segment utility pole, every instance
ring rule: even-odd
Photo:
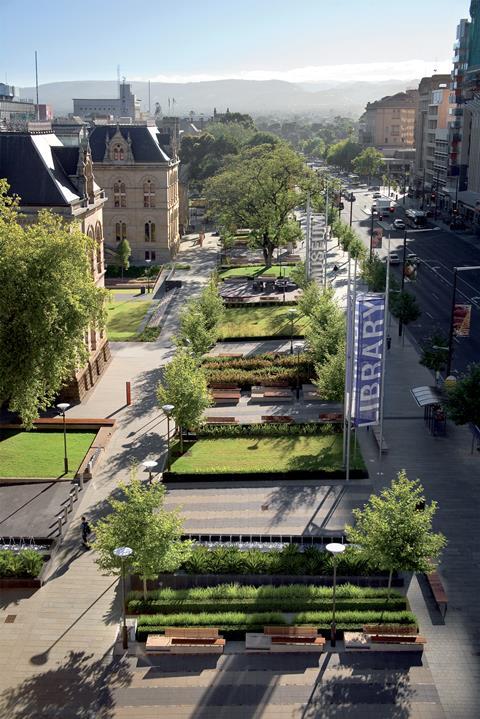
[[[406,251],[407,245],[407,232],[406,228],[404,232],[403,249],[402,274],[401,281],[401,293],[403,294],[404,290],[405,278]],[[399,337],[403,336],[402,335],[403,329],[403,324],[401,318],[399,320]],[[389,262],[389,258],[387,258],[387,263]]]
[[[352,226],[352,222],[353,204],[353,193],[350,193],[350,215],[349,224],[351,228]]]

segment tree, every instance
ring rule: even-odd
[[[290,272],[290,279],[301,288],[304,289],[307,285],[306,267],[305,262],[302,261],[293,266]]]
[[[254,244],[262,249],[266,266],[271,266],[274,249],[291,241],[294,230],[290,214],[299,201],[297,187],[302,184],[308,173],[303,161],[296,153],[282,142],[273,148],[266,145],[245,149],[237,156],[231,158],[224,170],[207,182],[205,190],[211,212],[216,219],[218,225],[230,232],[234,232],[241,227],[250,229]],[[297,225],[295,232],[298,237],[299,230]]]
[[[17,203],[7,196],[8,184],[0,179],[0,404],[7,401],[10,411],[20,414],[25,427],[30,428],[40,412],[50,407],[62,387],[88,358],[84,337],[89,327],[102,327],[105,319],[104,305],[106,292],[96,287],[92,277],[91,260],[95,251],[95,242],[81,233],[75,224],[70,225],[45,210],[39,213],[37,222],[30,224],[19,224]]]
[[[271,133],[267,132],[256,132],[246,141],[245,145],[249,147],[253,147],[261,145],[270,145],[271,147],[276,146],[279,142],[278,137]]]
[[[448,357],[448,339],[440,330],[436,330],[432,334],[421,346],[422,352],[420,360],[420,364],[436,372],[440,372],[445,369]]]
[[[421,314],[421,310],[418,302],[414,295],[405,290],[398,293],[390,293],[390,308],[391,312],[402,324],[406,326],[419,318]],[[404,333],[403,335],[403,342],[404,340]]]
[[[329,146],[326,153],[327,162],[332,165],[340,167],[346,170],[351,170],[353,160],[361,153],[361,146],[356,142],[350,138],[347,138]]]
[[[335,301],[333,289],[329,288],[320,293],[316,285],[312,282],[307,287],[299,304],[299,309],[310,318],[310,323],[305,333],[306,345],[315,363],[322,365],[326,362],[328,357],[337,354],[339,348],[345,340],[345,320],[344,315]]]
[[[163,378],[157,389],[157,397],[160,405],[169,404],[173,405],[172,415],[180,432],[180,448],[183,452],[182,428],[195,429],[200,423],[203,412],[211,403],[211,397],[209,392],[205,373],[196,360],[186,349],[179,347],[176,352],[171,362],[165,367]]]
[[[166,491],[165,486],[160,483],[145,484],[140,482],[134,475],[130,484],[120,484],[119,488],[124,496],[120,499],[109,498],[111,513],[95,524],[96,537],[93,546],[97,554],[96,563],[105,571],[111,573],[120,573],[121,561],[112,553],[116,547],[127,546],[133,550],[126,569],[139,575],[143,582],[144,599],[147,595],[147,580],[155,579],[160,572],[172,572],[178,569],[189,556],[192,544],[181,540],[183,529],[183,521],[176,509],[168,511],[163,507]]]
[[[217,283],[212,279],[203,290],[197,302],[200,311],[204,318],[207,331],[216,333],[218,326],[223,319],[225,310],[223,300],[219,292]]]
[[[466,373],[457,381],[453,387],[449,388],[445,407],[448,416],[458,425],[471,423],[480,427],[480,363],[469,365]]]
[[[384,164],[384,155],[376,149],[372,147],[367,147],[354,158],[352,165],[357,174],[368,177],[368,183],[370,183],[372,176],[377,176]]]
[[[437,502],[425,504],[424,489],[418,480],[410,481],[403,469],[391,483],[390,487],[383,489],[379,495],[373,494],[363,509],[353,509],[355,526],[345,526],[345,532],[349,542],[358,546],[360,553],[371,566],[389,571],[388,589],[390,593],[393,571],[422,572],[429,571],[432,565],[437,559],[446,542],[444,535],[432,532],[432,521],[437,509]]]
[[[130,265],[129,260],[132,253],[131,247],[127,239],[122,239],[117,249],[117,253],[119,257],[121,265],[121,274],[122,280],[124,275],[124,270],[128,270]]]
[[[206,352],[218,339],[218,327],[224,315],[224,303],[219,293],[217,283],[212,279],[204,289],[198,299],[189,301],[180,314],[180,333],[179,344],[188,344],[195,355],[200,356]]]
[[[344,398],[345,384],[345,343],[340,342],[334,354],[327,353],[322,364],[315,364],[315,370],[317,377],[313,382],[319,391],[320,397],[326,401],[337,402],[342,402]]]
[[[366,257],[363,261],[361,267],[361,273],[363,280],[367,283],[368,289],[372,292],[385,292],[386,284],[386,265],[375,253],[370,257]]]

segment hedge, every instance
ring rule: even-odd
[[[230,438],[250,436],[257,437],[311,436],[337,434],[341,432],[341,425],[336,425],[328,423],[309,422],[304,424],[296,423],[289,424],[283,423],[272,423],[236,425],[213,425],[203,424],[196,432],[196,436],[200,438]]]
[[[34,578],[38,576],[42,569],[44,561],[42,554],[36,550],[27,548],[20,551],[6,550],[0,550],[0,577],[29,577]]]
[[[230,369],[214,369],[206,368],[205,372],[207,381],[210,386],[219,383],[225,383],[234,384],[245,390],[249,389],[253,386],[259,386],[277,383],[288,383],[289,386],[295,387],[297,382],[297,373],[296,369],[290,368],[276,368],[273,367],[265,369],[250,370]],[[305,367],[299,368],[298,379],[298,384],[310,383],[315,374],[313,368]]]
[[[297,356],[289,354],[271,354],[266,353],[258,355],[239,357],[206,356],[202,361],[202,365],[206,370],[215,369],[235,369],[248,371],[272,368],[291,368],[296,369],[297,365]],[[308,354],[300,353],[298,359],[300,367],[305,366],[313,367],[313,364]]]

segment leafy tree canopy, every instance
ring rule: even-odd
[[[384,165],[384,159],[382,153],[372,147],[367,147],[354,158],[352,162],[353,169],[360,175],[370,177],[378,175]]]
[[[472,423],[480,427],[480,364],[470,364],[467,371],[448,391],[446,406],[448,416],[458,425]]]
[[[434,371],[441,371],[445,369],[448,356],[448,337],[443,334],[441,330],[435,330],[429,338],[422,343],[422,352],[420,360],[420,364]]]
[[[327,149],[326,158],[329,164],[340,167],[346,170],[351,170],[353,161],[360,153],[362,149],[360,144],[349,138],[347,138],[332,145]]]
[[[19,414],[25,426],[30,428],[40,412],[51,406],[57,394],[78,367],[86,362],[89,355],[83,340],[88,327],[102,327],[104,323],[104,311],[105,291],[96,287],[92,278],[91,259],[95,250],[94,241],[84,235],[75,224],[69,225],[53,214],[43,211],[39,213],[37,222],[23,225],[18,222],[17,203],[7,196],[8,184],[0,179],[0,404],[7,401],[10,410]]]

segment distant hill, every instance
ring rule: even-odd
[[[168,98],[175,98],[175,114],[186,114],[191,111],[211,115],[215,106],[220,113],[228,107],[233,111],[247,112],[254,115],[274,113],[286,114],[316,112],[320,114],[342,113],[357,116],[362,112],[367,102],[418,85],[416,79],[408,83],[395,81],[374,83],[339,83],[335,85],[323,83],[296,84],[280,81],[220,80],[215,81],[192,83],[164,83],[152,82],[150,87],[151,107],[153,112],[156,102],[160,103],[164,114],[168,114]],[[52,105],[56,115],[64,115],[73,112],[73,98],[105,98],[118,96],[118,87],[115,81],[72,81],[40,84],[39,93],[40,102]],[[148,82],[131,82],[134,93],[141,99],[142,110],[148,110]],[[36,91],[31,87],[20,88],[21,97],[34,97]]]

